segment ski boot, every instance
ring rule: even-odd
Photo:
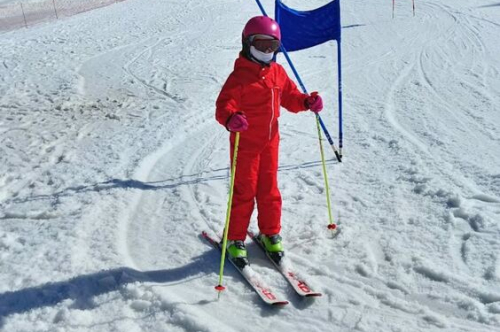
[[[259,239],[264,246],[265,250],[268,255],[276,264],[280,265],[281,261],[284,256],[284,250],[281,235],[277,234],[269,236],[263,234],[259,234]]]
[[[238,240],[228,240],[227,245],[227,251],[229,258],[238,268],[242,269],[249,264],[247,256],[247,251],[245,246],[244,241]]]

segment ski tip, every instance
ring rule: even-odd
[[[311,293],[307,294],[303,297],[312,298],[317,297],[321,297],[322,295],[322,293]]]
[[[213,242],[212,238],[210,236],[206,231],[202,231],[199,235],[199,238],[203,240],[205,240],[211,243]]]
[[[272,306],[277,307],[282,307],[289,304],[289,302],[287,301],[276,301],[278,302],[274,302],[273,301]]]
[[[214,237],[213,237],[206,231],[202,231],[199,236],[202,238],[203,238],[211,242],[215,242]]]

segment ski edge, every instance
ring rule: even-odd
[[[243,277],[251,287],[266,304],[277,307],[281,307],[289,304],[289,301],[279,299],[277,295],[268,287],[263,287],[253,281],[247,277],[243,271],[231,261],[228,257],[227,259]],[[222,250],[220,244],[205,231],[202,231],[201,235],[207,242],[220,251]],[[257,274],[253,269],[252,270],[253,273]],[[251,269],[250,265],[247,268]]]
[[[275,262],[270,258],[262,244],[254,233],[250,231],[246,232],[251,238],[261,249],[274,266],[284,277],[289,283],[296,292],[299,295],[303,297],[321,297],[323,293],[314,291],[307,283],[306,281],[300,278],[292,271],[285,271]]]

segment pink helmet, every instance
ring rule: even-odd
[[[276,21],[266,16],[257,16],[250,19],[246,24],[243,30],[243,39],[247,39],[249,36],[257,34],[262,34],[271,36],[281,41],[281,34],[279,25]]]

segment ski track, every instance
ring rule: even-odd
[[[154,158],[149,158],[143,163],[148,165],[148,169],[139,171],[136,176],[144,182],[165,189],[150,193],[140,193],[137,204],[126,214],[131,215],[131,225],[123,230],[129,237],[127,243],[137,245],[147,239],[153,244],[160,243],[169,244],[169,247],[149,248],[143,252],[136,251],[134,261],[142,260],[140,268],[150,268],[156,262],[150,262],[140,257],[156,257],[167,254],[174,240],[171,236],[179,233],[178,227],[183,228],[189,226],[193,228],[186,231],[192,236],[197,236],[197,232],[201,231],[199,225],[195,225],[194,220],[206,220],[203,214],[206,208],[199,203],[193,188],[205,181],[220,181],[227,180],[227,169],[223,169],[213,172],[206,170],[206,163],[211,154],[217,150],[215,146],[220,138],[214,131],[214,127],[209,124],[208,129],[198,128],[195,134],[182,137],[169,144],[168,148],[161,149]],[[147,210],[152,207],[156,207],[151,216]],[[177,156],[175,163],[171,162],[171,155]],[[136,208],[144,205],[148,208]],[[193,156],[190,151],[197,151]],[[145,226],[144,219],[149,220]],[[140,238],[133,239],[138,234]],[[192,221],[185,219],[189,216]],[[129,230],[138,228],[138,231]],[[177,158],[182,155],[184,159]],[[175,227],[171,231],[169,227]],[[176,249],[175,253],[180,254]]]

